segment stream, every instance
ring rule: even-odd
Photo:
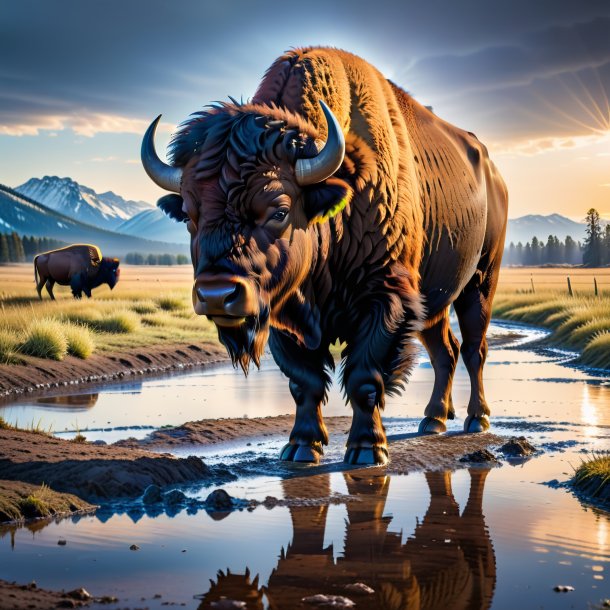
[[[343,448],[332,441],[323,461],[337,464],[335,471],[290,478],[281,477],[274,464],[285,438],[271,437],[250,444],[243,440],[199,448],[194,452],[207,462],[239,466],[258,456],[269,457],[265,475],[243,476],[222,487],[234,497],[262,501],[270,495],[289,504],[209,514],[203,509],[152,510],[135,501],[119,510],[99,509],[95,515],[0,528],[0,578],[55,589],[84,587],[93,595],[116,595],[120,608],[212,608],[285,609],[313,607],[300,600],[318,594],[346,596],[359,608],[555,608],[597,608],[610,594],[610,514],[583,503],[562,485],[588,452],[610,449],[610,381],[605,374],[573,366],[570,352],[528,349],[528,344],[544,335],[544,331],[495,321],[490,328],[490,351],[485,371],[486,395],[492,409],[492,431],[502,435],[525,435],[542,452],[527,461],[503,461],[501,466],[388,476],[373,468],[358,476],[340,468]],[[256,417],[294,412],[287,382],[270,358],[247,378],[227,364],[153,379],[139,379],[86,393],[80,390],[24,399],[0,407],[0,415],[11,424],[38,426],[66,439],[81,431],[88,439],[111,442],[130,437],[141,438],[158,428],[205,418]],[[423,353],[403,395],[387,399],[384,420],[389,436],[415,432],[432,388],[433,372]],[[460,362],[452,389],[457,418],[448,424],[449,431],[460,431],[469,394],[468,375]],[[324,411],[326,417],[350,414],[336,382]],[[190,497],[204,499],[212,488],[197,486],[182,489]],[[574,586],[573,592],[554,592],[556,585]],[[223,598],[244,601],[244,606],[227,606]],[[375,593],[365,593],[353,584],[366,583]]]

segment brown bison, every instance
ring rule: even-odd
[[[474,135],[444,122],[363,60],[347,52],[326,48],[307,48],[288,52],[271,65],[250,104],[225,103],[194,114],[176,133],[170,146],[172,166],[161,162],[154,149],[154,134],[159,118],[150,125],[142,143],[142,160],[147,173],[159,186],[179,194],[165,196],[157,203],[170,217],[188,224],[194,273],[193,302],[195,311],[212,319],[233,361],[247,371],[250,361],[258,365],[268,337],[272,355],[287,378],[296,404],[296,420],[281,460],[317,462],[328,439],[321,412],[334,363],[328,345],[343,341],[342,385],[354,411],[345,459],[349,463],[385,463],[388,449],[380,414],[386,395],[399,391],[413,364],[412,337],[419,337],[429,353],[435,373],[434,389],[419,430],[423,433],[443,433],[446,420],[454,417],[450,386],[461,347],[449,327],[449,306],[453,303],[462,333],[462,355],[471,379],[471,394],[464,428],[468,433],[488,429],[490,412],[483,392],[482,371],[487,351],[486,333],[502,255],[507,215],[507,191],[485,148]]]
[[[81,299],[83,291],[90,298],[92,289],[106,283],[112,290],[120,278],[119,260],[115,258],[102,257],[99,248],[93,245],[85,244],[74,244],[69,246],[37,255],[34,259],[34,267],[36,286],[39,297],[42,301],[42,289],[45,285],[50,297],[54,300],[53,288],[56,283],[60,285],[70,285],[74,298]]]

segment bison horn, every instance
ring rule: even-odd
[[[320,104],[326,119],[328,136],[325,144],[322,150],[315,157],[306,159],[297,159],[295,167],[296,181],[302,186],[318,183],[323,181],[335,173],[343,161],[345,154],[345,141],[343,133],[338,121],[324,101],[320,100]]]
[[[157,126],[162,115],[159,115],[151,124],[148,128],[143,138],[141,150],[141,158],[143,166],[147,174],[157,185],[166,190],[171,192],[180,193],[180,189],[182,177],[182,168],[173,167],[161,161],[156,152],[154,142],[154,138]]]

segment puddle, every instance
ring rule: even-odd
[[[248,602],[247,608],[299,608],[301,598],[318,593],[349,596],[361,608],[584,608],[607,595],[610,563],[610,518],[599,512],[583,509],[571,494],[532,482],[532,461],[518,468],[478,469],[388,477],[369,470],[363,474],[337,473],[308,477],[306,487],[301,478],[282,480],[263,478],[243,480],[224,487],[233,495],[261,500],[265,497],[321,499],[316,505],[235,511],[216,520],[204,511],[152,517],[136,513],[65,520],[42,527],[4,529],[0,544],[1,577],[8,580],[36,581],[39,586],[58,589],[83,586],[94,595],[109,594],[119,597],[119,606],[161,608],[168,602],[190,608],[210,608],[222,596]],[[344,586],[358,582],[365,582],[375,593],[365,597],[347,592]],[[350,494],[353,500],[340,504],[328,502],[330,493]],[[552,591],[557,584],[569,584],[576,589],[568,595]],[[189,495],[205,497],[209,490],[191,490]],[[60,537],[68,543],[58,547]],[[136,543],[138,551],[128,549]]]
[[[493,343],[486,369],[486,393],[492,405],[492,430],[501,435],[523,434],[544,452],[523,463],[503,461],[500,468],[385,476],[374,468],[359,474],[338,471],[343,449],[340,439],[332,438],[324,460],[337,466],[334,471],[290,479],[275,459],[284,438],[243,439],[186,451],[200,455],[210,464],[226,464],[243,475],[264,472],[265,476],[246,476],[223,486],[233,497],[262,501],[267,497],[312,500],[311,505],[263,507],[212,515],[201,509],[176,509],[175,513],[145,511],[139,503],[100,510],[95,516],[0,530],[0,578],[26,583],[34,579],[40,587],[68,590],[83,586],[93,595],[116,595],[120,607],[166,608],[168,603],[194,609],[212,608],[222,596],[243,601],[248,609],[316,607],[301,604],[301,598],[319,593],[348,596],[360,608],[588,608],[609,596],[610,515],[583,505],[569,491],[542,483],[567,480],[586,451],[610,449],[610,381],[593,372],[568,366],[570,354],[525,349],[543,332],[498,322],[492,326]],[[151,429],[206,418],[278,415],[294,411],[286,382],[271,360],[248,378],[226,366],[100,389],[96,394],[75,394],[14,403],[0,409],[5,420],[23,425],[34,422],[61,435],[80,428],[90,440],[145,436]],[[389,438],[398,438],[415,431],[433,385],[430,363],[422,357],[403,396],[388,399],[385,417]],[[450,423],[449,430],[460,430],[469,393],[469,379],[461,363],[456,374],[453,396],[458,418]],[[350,414],[336,386],[324,411],[329,416]],[[370,596],[347,591],[344,586],[362,581],[376,591]],[[190,498],[205,499],[211,488],[182,489]],[[555,585],[571,585],[575,590],[566,594],[553,592]],[[350,501],[332,502],[333,494],[350,494]]]

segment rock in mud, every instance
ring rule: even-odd
[[[345,590],[353,593],[367,595],[374,594],[375,590],[370,587],[364,583],[360,582],[356,582],[358,583],[349,584],[345,586]]]
[[[334,595],[318,594],[308,597],[302,598],[302,602],[309,604],[327,608],[335,608],[340,609],[351,608],[355,606],[355,603],[350,599],[344,596]]]
[[[492,453],[487,449],[481,449],[465,455],[459,459],[460,462],[483,463],[490,463],[497,464],[498,460],[493,453]]]
[[[141,501],[145,504],[154,504],[158,503],[162,501],[161,488],[157,485],[149,485],[145,490]]]
[[[83,601],[87,601],[91,599],[91,595],[82,587],[66,593],[66,596],[72,599]]]
[[[220,511],[224,511],[231,510],[233,506],[233,500],[231,496],[223,489],[217,489],[210,493],[206,499],[205,503],[208,508],[214,510]]]
[[[241,610],[247,608],[246,602],[242,601],[227,599],[221,599],[210,604],[211,608],[218,610]]]
[[[527,457],[539,451],[523,436],[518,437],[512,437],[498,450],[507,457]]]
[[[169,506],[180,506],[184,504],[187,499],[186,495],[182,492],[178,490],[171,490],[163,496],[164,503]]]
[[[571,592],[575,590],[573,586],[565,585],[558,585],[554,587],[554,591],[559,592]]]
[[[59,539],[57,543],[60,546],[65,546],[67,545],[67,541],[64,539]]]
[[[128,548],[133,551],[137,551],[141,549],[140,548],[138,545],[134,544],[133,544]]]

